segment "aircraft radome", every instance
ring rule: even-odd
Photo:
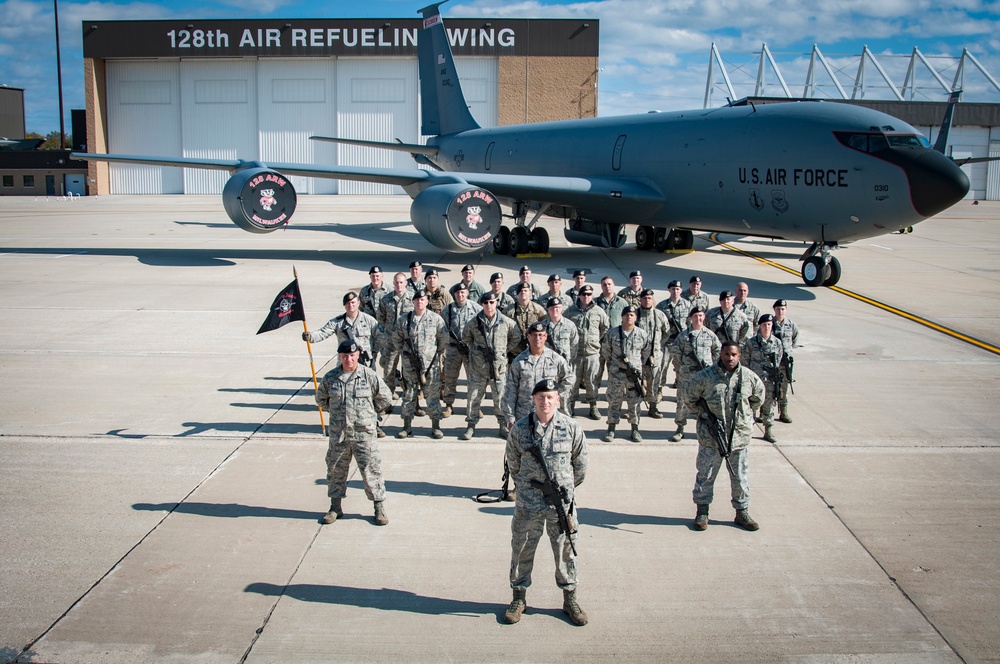
[[[412,196],[411,221],[422,236],[436,246],[455,253],[481,250],[491,242],[498,253],[547,252],[549,237],[537,221],[543,214],[563,219],[568,242],[617,249],[624,244],[626,225],[638,226],[634,236],[639,249],[690,249],[694,231],[713,231],[810,243],[803,256],[802,278],[808,286],[835,285],[841,276],[841,266],[830,250],[847,243],[892,232],[903,232],[963,199],[970,187],[968,177],[944,152],[943,140],[933,149],[917,129],[892,116],[864,108],[831,102],[805,101],[759,105],[735,103],[719,108],[481,128],[469,113],[437,3],[421,10],[424,22],[417,49],[421,88],[422,134],[430,136],[426,145],[375,142],[327,137],[313,139],[405,151],[434,170],[402,169],[105,154],[74,154],[74,158],[228,170],[232,175],[223,189],[224,206],[233,221],[248,232],[267,233],[287,224],[296,206],[296,195],[287,174],[400,185]],[[941,132],[946,141],[950,111]],[[502,225],[504,217],[514,220],[512,227]],[[504,215],[501,202],[512,210]]]

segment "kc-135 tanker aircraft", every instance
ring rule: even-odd
[[[849,242],[907,229],[955,204],[967,194],[971,183],[960,167],[944,154],[954,97],[934,148],[915,128],[888,114],[835,102],[805,101],[759,105],[738,102],[719,108],[481,128],[468,110],[437,3],[422,9],[423,29],[417,42],[423,135],[430,136],[426,145],[374,142],[331,137],[313,139],[409,152],[426,170],[100,154],[73,154],[75,158],[226,170],[233,174],[222,191],[225,209],[237,226],[254,233],[269,233],[287,224],[296,206],[296,194],[286,174],[401,185],[413,199],[410,214],[413,225],[428,242],[453,253],[483,250],[490,242],[498,253],[548,252],[548,234],[536,221],[543,215],[565,219],[565,238],[572,243],[608,248],[623,246],[626,225],[638,226],[634,236],[639,249],[691,249],[694,231],[711,231],[810,243],[803,256],[802,278],[808,286],[833,285],[841,278],[841,266],[830,250]]]

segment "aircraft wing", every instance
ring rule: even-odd
[[[160,166],[203,168],[234,172],[248,168],[266,167],[287,175],[371,182],[403,186],[416,185],[429,186],[448,183],[465,183],[483,188],[502,198],[571,207],[597,212],[614,212],[620,209],[623,200],[628,201],[629,216],[643,216],[656,210],[665,203],[665,196],[656,187],[637,179],[605,177],[571,177],[435,171],[390,168],[270,162],[237,160],[84,153],[73,153],[71,157],[79,159]]]

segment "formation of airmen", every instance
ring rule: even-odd
[[[787,316],[787,301],[778,299],[764,315],[748,298],[749,288],[743,281],[720,293],[713,307],[698,275],[690,278],[686,292],[678,279],[667,283],[668,296],[659,301],[638,270],[629,273],[629,285],[618,290],[611,276],[601,277],[598,294],[582,269],[573,274],[574,285],[564,294],[560,274],[549,275],[545,292],[533,285],[531,268],[522,266],[517,283],[505,289],[502,273],[491,274],[488,288],[476,281],[474,265],[464,265],[461,280],[446,290],[437,271],[414,260],[407,273],[394,273],[390,290],[378,265],[369,270],[370,284],[342,296],[344,312],[302,338],[314,343],[337,336],[339,365],[322,378],[315,401],[330,414],[327,461],[330,508],[322,522],[332,523],[341,516],[351,458],[357,462],[367,497],[374,503],[376,525],[388,524],[377,439],[385,436],[380,419],[391,411],[397,388],[401,391],[402,439],[412,435],[415,418],[429,416],[431,438],[444,438],[441,421],[454,415],[461,372],[467,379],[466,427],[459,440],[472,440],[483,417],[482,401],[490,390],[498,435],[507,441],[505,467],[514,480],[516,507],[512,528],[511,601],[503,620],[515,624],[523,614],[536,545],[544,528],[557,555],[557,582],[564,592],[564,610],[575,625],[586,625],[587,617],[576,601],[576,532],[572,489],[586,473],[586,442],[575,416],[579,401],[592,421],[601,419],[598,396],[606,372],[607,430],[602,440],[612,442],[623,417],[630,423],[630,441],[641,443],[640,416],[659,419],[665,389],[676,389],[674,442],[684,439],[688,417],[696,417],[699,448],[693,498],[696,505],[695,530],[706,530],[716,477],[724,464],[729,471],[736,524],[752,532],[760,527],[749,515],[748,454],[754,422],[763,426],[763,439],[775,443],[774,420],[790,423],[788,399],[799,329]]]

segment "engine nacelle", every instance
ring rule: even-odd
[[[289,178],[275,171],[261,167],[242,170],[235,173],[227,182],[223,191],[223,201],[226,212],[235,224],[244,230],[259,234],[271,232],[287,224],[296,206],[297,198],[296,193]]]
[[[424,238],[437,247],[452,252],[469,252],[481,249],[489,244],[501,226],[502,220],[502,210],[499,202],[493,194],[486,190],[466,184],[456,183],[434,185],[419,193],[412,202],[410,213],[412,224]]]

